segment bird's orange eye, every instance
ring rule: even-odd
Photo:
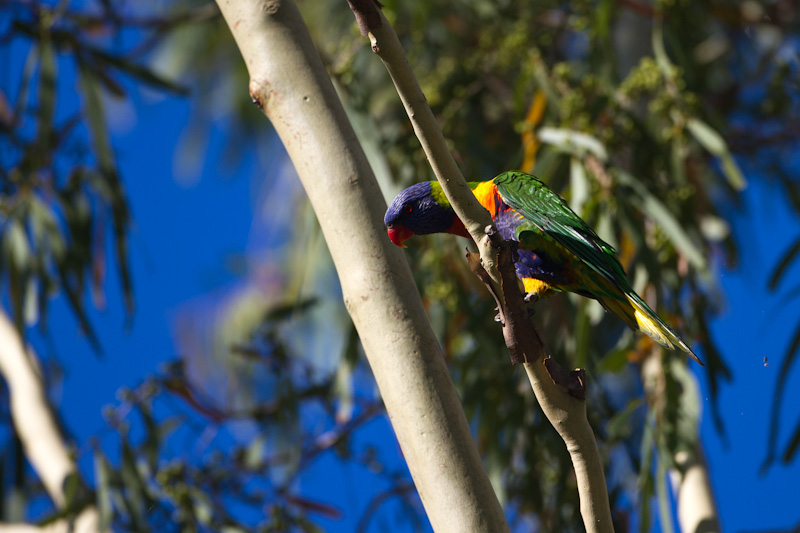
[[[404,209],[406,213],[410,213],[413,211],[413,207],[411,204],[407,204],[404,208]]]

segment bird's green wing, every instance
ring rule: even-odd
[[[584,262],[593,270],[616,284],[626,292],[630,289],[625,273],[615,256],[616,252],[612,246],[602,240],[568,205],[564,199],[533,176],[520,172],[504,172],[493,180],[503,201],[527,219],[517,229],[518,235],[532,229],[527,222],[565,248]]]

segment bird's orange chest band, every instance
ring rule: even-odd
[[[491,181],[479,183],[473,190],[473,193],[477,199],[489,212],[492,217],[496,216],[497,208],[497,201],[499,200],[496,185]]]

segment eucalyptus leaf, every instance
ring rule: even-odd
[[[210,523],[213,516],[213,509],[211,501],[203,491],[192,488],[190,491],[194,516],[199,523],[208,526]]]
[[[39,295],[39,286],[34,276],[30,276],[27,282],[27,285],[24,296],[23,311],[23,322],[25,326],[33,326],[39,321],[39,304],[40,300]]]
[[[12,218],[7,221],[2,236],[2,247],[5,263],[12,266],[19,272],[27,272],[32,265],[33,257],[25,230],[21,222],[16,218]]]
[[[150,405],[143,403],[139,405],[139,410],[145,429],[145,437],[141,447],[147,462],[147,465],[150,471],[156,470],[161,444],[161,436],[159,428],[156,422]]]
[[[774,291],[777,287],[787,270],[792,264],[800,251],[800,237],[798,237],[787,249],[780,258],[770,274],[768,285],[769,291]]]
[[[683,138],[679,138],[672,143],[670,147],[670,162],[671,174],[677,185],[684,186],[688,183],[685,166],[686,164],[687,149],[686,142]]]
[[[659,461],[656,468],[656,479],[655,483],[657,500],[658,501],[660,525],[662,533],[674,533],[672,517],[672,508],[670,504],[670,500],[667,476],[667,469],[663,462]]]
[[[707,262],[704,255],[681,225],[677,218],[673,215],[664,203],[651,193],[647,189],[637,178],[622,169],[616,168],[614,172],[620,182],[633,188],[643,201],[636,207],[646,216],[652,217],[664,231],[678,250],[682,252],[693,266],[701,270],[706,270]]]
[[[244,464],[249,470],[257,470],[262,467],[264,461],[267,448],[267,438],[263,435],[258,435],[252,439],[245,449]]]
[[[697,118],[690,118],[686,124],[687,128],[701,145],[709,152],[717,156],[721,156],[729,151],[723,137],[718,133],[709,125]]]
[[[567,153],[573,154],[580,157],[587,153],[594,155],[603,162],[607,161],[608,157],[608,153],[605,147],[601,141],[592,135],[578,131],[560,128],[546,127],[542,127],[537,131],[537,135],[542,142],[557,147]]]
[[[126,496],[124,499],[130,519],[136,531],[144,531],[148,529],[146,526],[146,496],[144,484],[140,477],[136,464],[136,459],[133,450],[128,442],[124,440],[122,442],[122,452],[120,473],[123,484],[126,490]]]
[[[664,40],[663,22],[661,18],[654,20],[652,32],[652,47],[656,62],[665,78],[670,80],[674,77],[673,65],[668,56],[665,47]]]
[[[87,48],[97,63],[105,63],[114,67],[137,79],[139,81],[155,88],[171,92],[180,95],[186,95],[190,92],[187,87],[171,80],[142,65],[134,63],[127,59],[107,52],[98,48],[91,47]]]
[[[33,240],[38,246],[42,253],[46,250],[53,258],[57,262],[62,261],[67,249],[61,230],[51,206],[43,202],[37,195],[32,195],[29,200],[29,207],[28,218]]]
[[[78,61],[78,67],[80,87],[82,91],[87,120],[91,134],[96,157],[100,171],[104,174],[115,173],[115,163],[108,132],[105,124],[106,120],[101,91],[101,85],[95,72],[82,61]]]
[[[616,372],[620,370],[629,363],[629,357],[630,349],[626,348],[622,348],[610,352],[601,360],[598,366],[598,371],[609,372]]]
[[[14,107],[14,118],[12,126],[20,122],[26,108],[29,104],[29,97],[30,83],[38,60],[40,56],[40,50],[32,47],[27,56],[20,79],[20,83]]]
[[[785,448],[782,458],[783,463],[788,464],[793,460],[795,455],[797,451],[800,447],[800,421],[798,421],[793,430],[790,438],[788,443]]]
[[[352,418],[355,403],[354,397],[353,373],[356,365],[345,358],[343,358],[337,368],[334,380],[333,389],[338,399],[336,418],[340,423],[346,422]]]
[[[686,127],[698,142],[702,146],[710,153],[720,158],[722,165],[723,172],[727,178],[731,186],[736,190],[741,190],[745,188],[747,184],[745,179],[738,165],[729,150],[727,145],[721,135],[710,126],[696,117],[692,117],[686,122]]]
[[[577,157],[574,156],[570,158],[570,191],[569,204],[573,211],[582,217],[584,205],[590,196],[589,183],[582,161]]]
[[[761,470],[764,474],[774,461],[778,444],[781,416],[780,409],[784,398],[787,380],[800,352],[800,321],[795,326],[791,339],[781,362],[774,394],[773,393],[767,447],[767,455],[762,464]]]
[[[99,530],[105,531],[110,527],[113,515],[111,493],[112,489],[111,484],[111,468],[105,456],[101,450],[98,449],[94,451],[94,462],[96,486],[96,502],[99,518]]]
[[[100,356],[104,353],[98,338],[91,324],[84,308],[82,296],[80,291],[75,289],[69,279],[66,267],[59,265],[58,270],[61,287],[67,297],[68,301],[76,316],[83,332],[86,336],[95,353]]]
[[[75,472],[70,472],[65,478],[62,484],[65,499],[68,507],[73,507],[80,496],[81,482],[79,474]]]
[[[89,126],[98,163],[100,178],[91,172],[86,175],[105,196],[111,207],[113,228],[115,237],[114,242],[118,268],[126,306],[129,314],[133,312],[134,306],[133,288],[128,255],[127,233],[130,216],[118,173],[109,135],[105,123],[105,115],[101,95],[101,84],[95,73],[84,62],[79,62],[79,72]]]
[[[49,146],[53,141],[53,127],[56,104],[56,91],[57,63],[49,26],[46,16],[42,21],[39,40],[40,58],[38,102],[39,106],[39,129],[38,133],[40,148],[43,154],[47,152]]]
[[[650,409],[643,431],[641,444],[640,448],[641,460],[639,471],[638,484],[639,488],[638,501],[640,505],[639,520],[639,533],[646,533],[650,531],[652,518],[650,512],[650,500],[654,492],[655,480],[654,482],[652,463],[654,443],[654,431],[655,413]]]

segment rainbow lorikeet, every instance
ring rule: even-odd
[[[563,291],[572,292],[598,300],[605,309],[621,318],[632,329],[641,331],[667,348],[684,350],[697,362],[703,364],[689,347],[645,302],[632,288],[612,246],[603,241],[568,205],[565,200],[533,176],[520,172],[506,172],[489,181],[468,183],[476,198],[489,212],[502,238],[518,241],[519,247],[515,268],[530,301]],[[448,233],[469,237],[464,225],[456,215],[438,181],[415,184],[401,192],[388,207],[385,219],[389,237],[394,244],[404,247],[404,241],[416,234]]]

